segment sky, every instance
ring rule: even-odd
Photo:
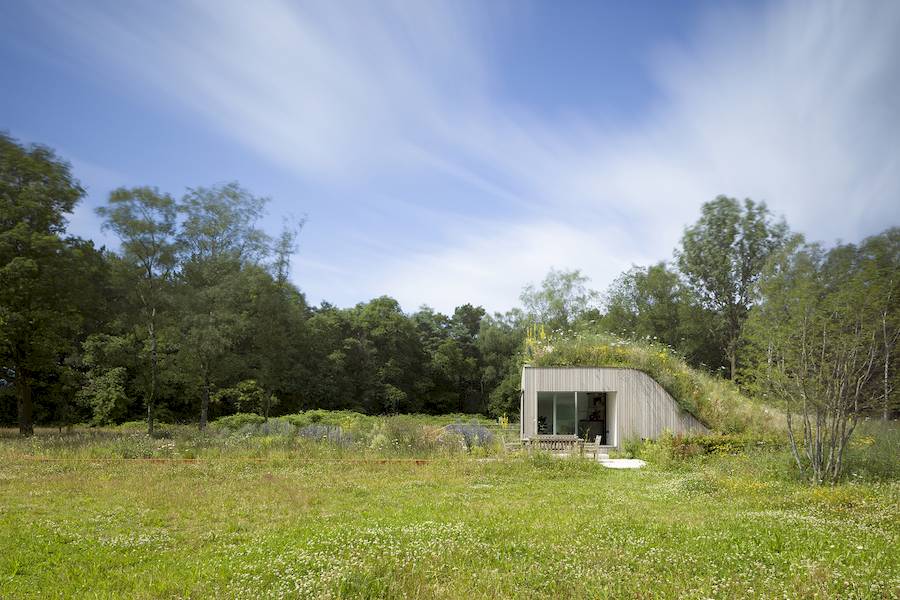
[[[314,2],[217,0],[172,2],[1,0],[0,10],[0,128],[23,142],[47,144],[67,160],[89,193],[70,218],[69,231],[116,248],[94,211],[117,186],[152,185],[179,196],[186,188],[233,181],[270,200],[263,227],[275,235],[285,219],[307,218],[292,265],[292,280],[312,301],[349,306],[387,293],[410,312],[424,303],[445,312],[468,301],[498,312],[516,306],[523,285],[541,280],[550,268],[581,270],[600,291],[628,267],[670,259],[685,227],[698,219],[701,205],[719,194],[762,201],[810,240],[854,242],[900,222],[900,3],[893,0],[784,2],[559,2],[436,0]]]

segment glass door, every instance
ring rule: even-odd
[[[575,392],[569,392],[565,393],[556,393],[556,412],[555,435],[575,435],[577,427],[576,400]]]
[[[577,428],[576,392],[538,392],[537,396],[537,435],[575,435]]]

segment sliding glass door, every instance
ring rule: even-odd
[[[575,435],[577,427],[576,392],[538,392],[537,431],[538,435]]]

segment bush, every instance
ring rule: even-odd
[[[350,446],[353,442],[353,437],[351,434],[344,432],[340,426],[333,426],[317,424],[312,424],[299,429],[298,435],[311,440],[332,443],[341,446]]]
[[[778,450],[786,447],[786,440],[781,436],[773,434],[762,434],[756,435],[744,433],[742,434],[719,434],[676,436],[676,445],[692,445],[695,449],[694,454],[700,453],[707,454],[726,454],[733,455],[754,450]]]
[[[340,426],[346,430],[357,429],[364,423],[368,425],[367,429],[371,428],[377,418],[352,411],[342,410],[331,411],[320,409],[315,409],[298,413],[290,414],[278,417],[292,423],[295,427],[302,428],[314,424],[319,424],[331,426]]]
[[[857,481],[890,481],[900,479],[900,425],[897,421],[889,422],[867,420],[860,423],[850,440],[844,459],[844,473],[846,478]]]
[[[641,442],[636,440],[626,440],[623,449],[628,454],[645,459],[660,466],[671,466],[678,462],[685,461],[699,456],[708,455],[730,456],[753,453],[761,450],[768,451],[783,451],[786,447],[785,441],[780,437],[773,434],[756,435],[744,434],[708,434],[704,435],[690,434],[680,434],[674,435],[667,429],[656,441],[649,440]]]
[[[445,426],[438,439],[441,444],[461,442],[465,450],[470,451],[477,447],[486,447],[492,444],[494,440],[493,433],[485,427],[474,422],[468,424],[458,423]]]
[[[631,437],[624,440],[621,447],[621,452],[624,456],[624,458],[636,458],[641,455],[641,450],[643,442],[640,438]]]
[[[425,428],[414,418],[404,415],[388,417],[380,419],[371,430],[368,446],[373,450],[409,453],[428,452],[435,448],[436,440],[429,436]]]
[[[217,429],[225,429],[235,431],[242,428],[247,425],[259,425],[265,422],[265,418],[260,415],[252,413],[237,413],[232,415],[221,417],[212,423],[212,426]]]
[[[272,436],[279,436],[284,437],[293,436],[296,432],[296,427],[286,420],[275,418],[264,422],[255,426],[255,431],[257,435]]]

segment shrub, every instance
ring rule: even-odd
[[[845,466],[844,471],[848,479],[859,481],[888,481],[900,479],[900,425],[897,421],[887,422],[865,420],[860,423],[850,442],[844,458]]]
[[[429,434],[425,427],[414,418],[404,415],[399,415],[380,419],[371,430],[368,446],[373,450],[386,451],[392,451],[404,453],[425,452],[433,450],[435,446],[435,441]]]
[[[217,429],[225,429],[234,431],[242,428],[247,425],[258,425],[265,422],[265,418],[260,415],[252,413],[237,413],[235,414],[219,418],[211,424]]]
[[[279,436],[286,437],[294,435],[296,432],[296,427],[287,421],[279,418],[274,418],[257,425],[256,426],[256,433],[260,435],[271,436]]]
[[[682,445],[689,444],[699,449],[702,454],[728,454],[732,455],[755,450],[775,450],[785,448],[785,439],[774,434],[760,434],[756,435],[744,433],[742,434],[715,434],[680,436],[676,439]]]
[[[625,458],[636,458],[640,455],[643,442],[640,438],[631,437],[624,440],[621,447],[621,452]]]
[[[75,395],[79,403],[91,409],[92,413],[92,424],[99,426],[111,424],[126,414],[129,400],[126,391],[126,383],[127,375],[125,367],[116,367],[103,372],[89,371],[88,384]]]
[[[656,441],[648,440],[640,444],[635,453],[635,456],[645,460],[657,466],[665,468],[671,466],[676,457],[674,447],[674,437],[667,429]]]
[[[299,428],[314,424],[319,424],[331,426],[339,426],[346,430],[350,430],[362,428],[370,429],[377,417],[366,415],[352,411],[340,410],[331,411],[322,409],[314,409],[303,412],[285,415],[279,418],[286,420]]]
[[[348,446],[352,444],[354,438],[351,434],[344,432],[340,426],[333,426],[317,424],[312,424],[299,429],[298,435],[311,440],[327,442],[342,446]]]
[[[438,438],[439,442],[444,444],[448,443],[452,444],[461,441],[463,446],[467,451],[471,451],[478,446],[483,448],[492,444],[494,440],[493,433],[485,427],[474,422],[468,424],[458,423],[445,426],[441,434]]]
[[[726,434],[688,435],[680,434],[674,435],[667,429],[656,441],[646,441],[642,443],[631,440],[631,446],[625,451],[661,466],[671,466],[677,462],[705,455],[739,455],[761,450],[772,451],[784,450],[786,445],[783,439],[773,434],[758,435],[742,434]]]

